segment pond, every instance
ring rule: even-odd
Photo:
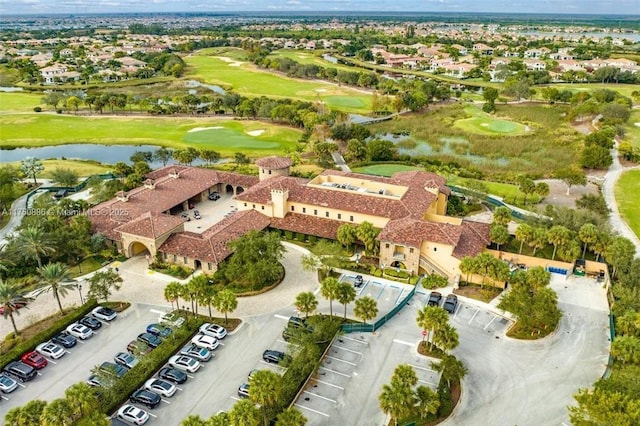
[[[189,80],[185,83],[187,87],[201,87],[206,88],[213,91],[214,92],[221,95],[225,95],[226,91],[221,87],[217,85],[213,85],[202,83],[196,80]]]
[[[88,144],[67,144],[63,145],[31,148],[19,148],[8,150],[0,150],[0,163],[21,161],[26,157],[34,157],[42,160],[47,159],[59,159],[61,158],[70,159],[95,160],[105,164],[113,164],[117,162],[121,162],[131,163],[129,159],[136,151],[149,151],[154,152],[161,147],[150,145],[110,145]],[[161,167],[163,162],[153,162],[149,164],[153,168]],[[196,165],[203,164],[202,160],[196,160],[191,165]],[[175,164],[176,162],[172,160],[169,164]]]

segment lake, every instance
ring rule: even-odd
[[[154,152],[161,147],[150,145],[110,145],[88,144],[67,144],[63,145],[29,148],[19,148],[8,150],[4,149],[0,151],[0,163],[21,161],[26,157],[34,157],[42,160],[47,159],[58,159],[62,158],[71,159],[93,160],[108,164],[113,164],[117,162],[121,162],[131,163],[129,159],[136,151],[149,151]],[[162,162],[153,162],[149,164],[153,168],[162,167]],[[195,160],[192,165],[205,164],[200,160]],[[169,164],[175,164],[176,162],[172,160]]]

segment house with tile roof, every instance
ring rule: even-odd
[[[288,158],[272,156],[258,160],[259,177],[186,166],[168,166],[149,173],[144,185],[94,207],[89,212],[94,231],[104,233],[127,258],[146,252],[167,262],[202,269],[206,273],[216,272],[217,265],[232,253],[227,244],[250,230],[274,230],[336,240],[338,228],[344,224],[357,225],[367,221],[379,230],[380,251],[372,255],[379,258],[379,266],[403,269],[413,274],[436,273],[451,278],[460,274],[459,265],[462,257],[479,255],[489,243],[489,225],[446,216],[447,203],[450,192],[441,176],[423,171],[398,172],[389,178],[328,169],[311,180],[288,175],[291,162]],[[199,233],[185,230],[180,213],[187,210],[191,204],[203,201],[212,191],[232,193],[236,205],[234,211],[224,219]]]

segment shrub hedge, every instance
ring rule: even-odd
[[[99,304],[95,299],[90,299],[87,303],[68,313],[56,322],[48,329],[41,332],[29,339],[16,344],[15,346],[0,356],[0,370],[9,363],[17,359],[26,352],[33,351],[38,344],[48,341],[57,334],[64,330],[71,324],[77,321],[83,317]]]

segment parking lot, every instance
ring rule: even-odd
[[[219,222],[230,214],[236,211],[236,203],[232,198],[232,193],[220,193],[221,198],[215,201],[206,199],[203,201],[195,204],[193,209],[187,210],[190,220],[184,223],[185,231],[197,233],[201,233],[215,224]],[[194,212],[196,210],[200,213],[201,219],[195,219]]]

